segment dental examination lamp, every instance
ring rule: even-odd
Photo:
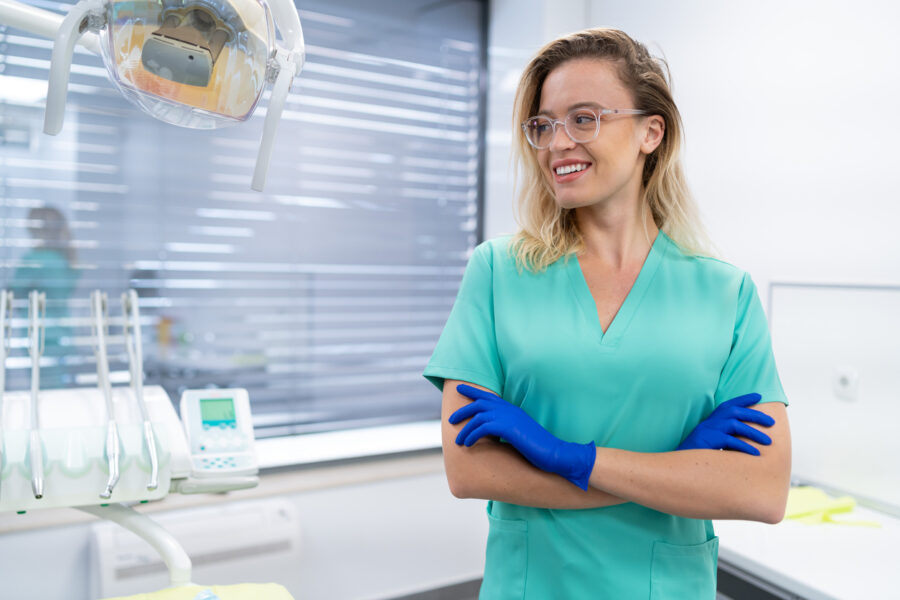
[[[65,17],[12,0],[0,0],[0,22],[46,37],[54,38],[43,132],[55,136],[62,128],[70,69],[76,43],[102,56],[111,82],[130,101],[151,116],[177,126],[200,129],[211,129],[233,125],[248,120],[255,110],[268,82],[273,84],[251,186],[255,191],[263,191],[275,134],[293,79],[300,73],[305,59],[305,46],[298,13],[291,0],[80,0]],[[282,38],[276,41],[276,27]]]

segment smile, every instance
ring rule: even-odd
[[[554,171],[558,175],[566,175],[574,172],[578,172],[583,170],[589,167],[589,163],[579,163],[559,167]]]

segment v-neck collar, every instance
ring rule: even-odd
[[[601,347],[612,348],[617,347],[636,312],[659,266],[672,243],[664,232],[660,230],[631,289],[605,333],[601,328],[597,307],[586,281],[577,256],[566,265],[577,302],[594,332]]]

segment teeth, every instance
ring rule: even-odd
[[[574,172],[581,171],[585,169],[589,166],[587,163],[578,163],[580,164],[575,164],[558,167],[555,171],[557,175],[563,175],[568,174]]]

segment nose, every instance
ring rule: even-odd
[[[549,150],[553,152],[569,149],[576,145],[567,133],[563,122],[557,121],[553,130]]]

